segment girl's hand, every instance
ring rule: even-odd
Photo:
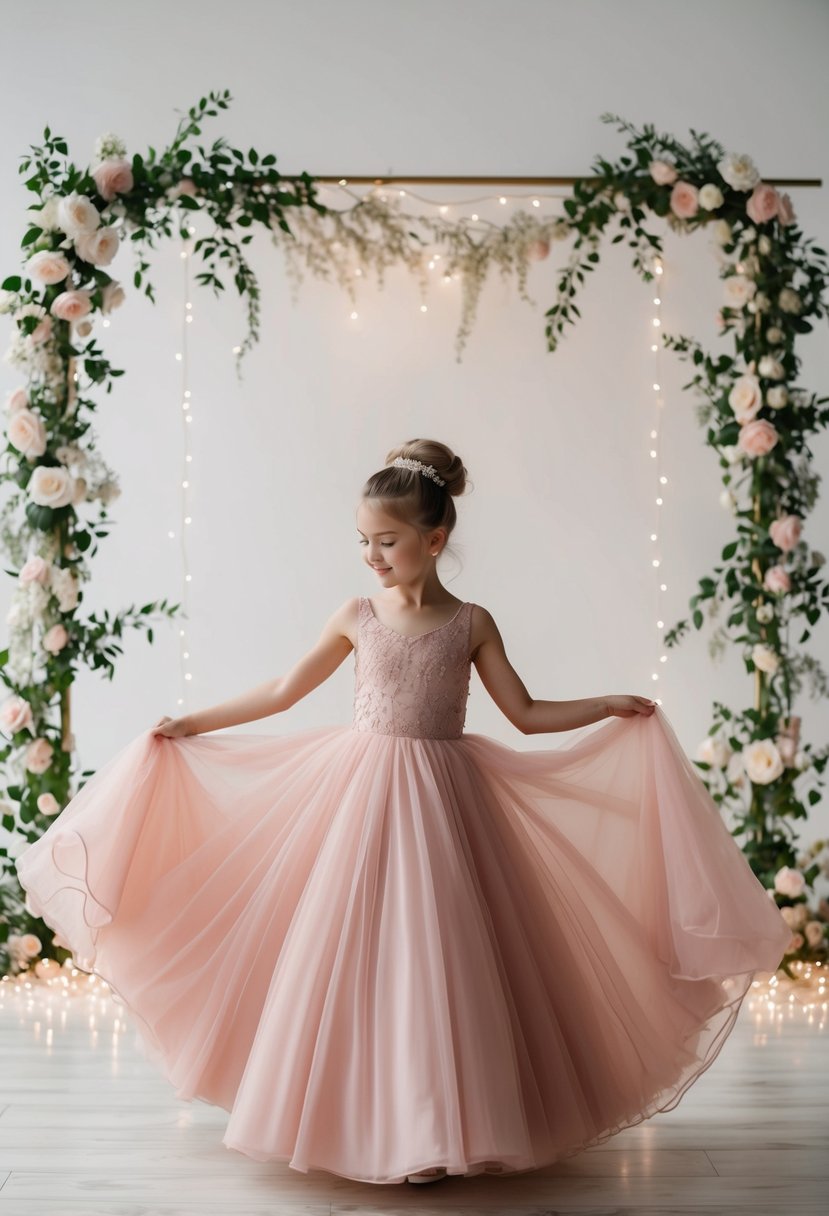
[[[656,703],[648,698],[636,695],[611,695],[605,698],[610,716],[629,717],[639,713],[649,717],[656,709]]]
[[[151,730],[154,735],[162,735],[166,737],[180,737],[189,735],[191,733],[187,726],[187,721],[184,717],[175,719],[168,716],[162,716]]]

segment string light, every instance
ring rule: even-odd
[[[189,387],[188,326],[193,320],[192,303],[190,299],[190,257],[194,243],[187,237],[183,237],[180,258],[183,272],[184,306],[181,325],[181,350],[176,353],[175,358],[181,365],[180,389],[181,415],[183,430],[183,469],[180,478],[180,502],[178,530],[168,529],[168,538],[174,540],[178,535],[183,585],[181,599],[184,620],[189,620],[189,585],[192,579],[189,567],[187,540],[187,531],[192,522],[192,511],[189,504],[191,485],[188,467],[193,459],[190,449],[190,425],[193,421],[192,404],[192,393]],[[181,708],[186,704],[185,689],[188,682],[192,680],[192,673],[188,668],[190,653],[186,639],[186,630],[183,626],[179,628],[179,667],[182,684],[177,702]],[[193,226],[188,226],[189,237],[193,236],[196,230]]]
[[[664,409],[664,398],[662,394],[661,345],[659,341],[650,341],[650,349],[653,359],[652,391],[654,395],[654,419],[649,436],[649,457],[654,461],[658,487],[667,484],[667,478],[660,470],[662,447],[662,421]],[[668,661],[661,638],[665,623],[661,607],[661,593],[667,590],[667,584],[658,580],[655,592],[655,617],[657,636],[657,656],[651,676],[653,684],[660,680],[659,665]],[[655,517],[650,536],[650,542],[655,548],[655,555],[650,560],[654,571],[660,570],[662,562],[661,541],[662,511],[664,500],[662,493],[658,490],[654,501]],[[652,267],[656,276],[664,277],[664,268],[660,256],[655,254]],[[657,337],[661,337],[662,329],[661,315],[652,316],[652,328],[658,330]],[[662,282],[652,300],[653,305],[658,309],[662,304]],[[661,705],[662,698],[655,695],[654,700]]]

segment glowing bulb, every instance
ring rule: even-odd
[[[506,204],[507,200],[506,197],[501,196],[499,199],[499,203],[503,205]]]
[[[659,318],[655,317],[652,321],[653,326],[659,326],[660,322]]]
[[[537,198],[532,200],[532,205],[536,207],[540,207],[540,202]]]
[[[653,559],[651,564],[655,567],[659,567],[660,563],[659,559]]]
[[[659,383],[654,383],[652,387],[653,387],[654,391],[659,391],[660,387]]]
[[[350,315],[351,319],[357,319],[358,315],[357,311],[353,311]]]
[[[657,351],[658,347],[657,344],[652,344],[651,349],[653,352]]]
[[[175,356],[175,357],[177,361],[181,361],[182,359],[182,354],[181,352],[177,352]]]
[[[420,307],[421,312],[426,312],[427,310],[427,305],[423,304]]]
[[[175,537],[175,533],[172,531],[168,531],[168,536],[169,538],[173,538]]]

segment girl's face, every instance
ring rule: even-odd
[[[358,541],[364,552],[364,560],[375,572],[375,576],[382,586],[390,586],[419,579],[432,565],[445,539],[445,529],[438,529],[428,535],[388,514],[376,500],[361,500],[357,510]]]

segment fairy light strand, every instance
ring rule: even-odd
[[[651,336],[652,370],[651,390],[653,394],[654,421],[650,434],[650,458],[654,460],[656,487],[654,499],[654,524],[649,538],[654,548],[651,563],[654,574],[654,589],[656,636],[656,657],[651,674],[652,683],[660,680],[660,665],[666,662],[667,658],[661,638],[664,627],[664,615],[662,611],[662,596],[667,590],[663,572],[662,527],[665,490],[668,480],[663,467],[663,447],[664,391],[662,377],[662,308],[665,278],[663,261],[657,254],[652,261],[655,278],[652,282],[654,293],[652,300],[653,313],[650,325]],[[657,695],[653,699],[662,705],[662,698]]]

